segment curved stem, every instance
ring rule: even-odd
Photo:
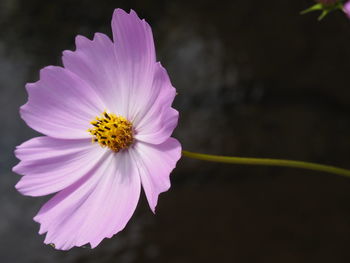
[[[314,163],[299,161],[281,159],[259,158],[234,157],[222,156],[205,154],[197,153],[186,151],[182,151],[183,156],[195,159],[213,162],[227,163],[236,164],[251,165],[274,166],[278,166],[298,168],[318,171],[340,175],[350,177],[350,170],[339,168],[338,167],[325,165]]]

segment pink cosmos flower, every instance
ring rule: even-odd
[[[169,175],[181,155],[181,146],[177,140],[170,137],[178,122],[178,112],[171,107],[175,93],[165,69],[156,60],[152,32],[150,26],[133,11],[129,14],[120,9],[116,9],[112,20],[113,42],[104,34],[96,33],[93,40],[80,36],[76,36],[76,51],[63,51],[63,67],[48,66],[40,71],[40,80],[26,85],[29,98],[27,103],[20,108],[21,116],[29,126],[46,136],[34,138],[17,147],[15,153],[20,163],[12,169],[17,173],[24,175],[15,187],[23,194],[31,196],[40,196],[56,193],[39,211],[33,219],[41,224],[39,234],[46,233],[45,244],[54,244],[56,248],[64,250],[90,243],[93,249],[105,238],[109,238],[124,228],[132,215],[138,202],[142,185],[150,207],[154,213],[159,193],[169,190],[170,184]]]

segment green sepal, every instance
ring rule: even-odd
[[[321,14],[318,18],[318,21],[320,21],[332,11],[334,10],[329,10],[331,11],[327,10],[323,10]]]
[[[315,11],[321,11],[321,15],[318,17],[318,21],[320,21],[324,18],[331,12],[340,9],[338,10],[342,10],[343,8],[343,4],[340,2],[337,3],[329,5],[325,5],[321,3],[318,3],[300,12],[301,15],[309,13]]]
[[[300,12],[301,15],[309,13],[315,11],[319,10],[323,10],[324,8],[324,7],[321,3],[317,3],[319,4],[316,4]]]

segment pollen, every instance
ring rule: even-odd
[[[107,147],[115,152],[119,152],[120,150],[128,148],[133,142],[133,130],[132,123],[123,117],[122,116],[118,116],[112,113],[107,113],[106,111],[101,114],[101,116],[97,116],[94,120],[89,122],[94,126],[87,131],[93,136],[92,141],[93,143],[97,142],[101,147]]]

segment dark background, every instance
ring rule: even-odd
[[[350,67],[350,21],[340,12],[331,15],[321,22],[317,22],[315,14],[300,16],[299,12],[312,4],[311,0],[240,1],[236,0],[218,1],[95,1],[0,0],[0,263],[44,262],[105,263],[160,262],[165,263],[214,262],[319,262],[350,262],[350,179],[316,172],[284,168],[250,167],[209,163],[186,159],[180,160],[172,175],[172,189],[161,196],[155,217],[150,211],[143,197],[132,220],[120,234],[102,242],[97,249],[75,248],[68,252],[56,251],[42,243],[44,237],[37,234],[39,226],[31,219],[47,198],[33,198],[21,196],[13,187],[20,177],[11,172],[11,168],[17,161],[13,154],[14,147],[37,134],[25,125],[18,115],[18,107],[26,102],[25,82],[37,81],[39,69],[47,65],[61,65],[61,51],[74,48],[75,35],[80,34],[91,38],[94,32],[102,32],[111,36],[110,22],[114,8],[133,9],[153,26],[158,58],[167,69],[178,94],[174,105],[180,112],[179,125],[174,134],[181,142],[184,149],[217,154],[298,159],[336,165],[350,169],[349,73]]]

